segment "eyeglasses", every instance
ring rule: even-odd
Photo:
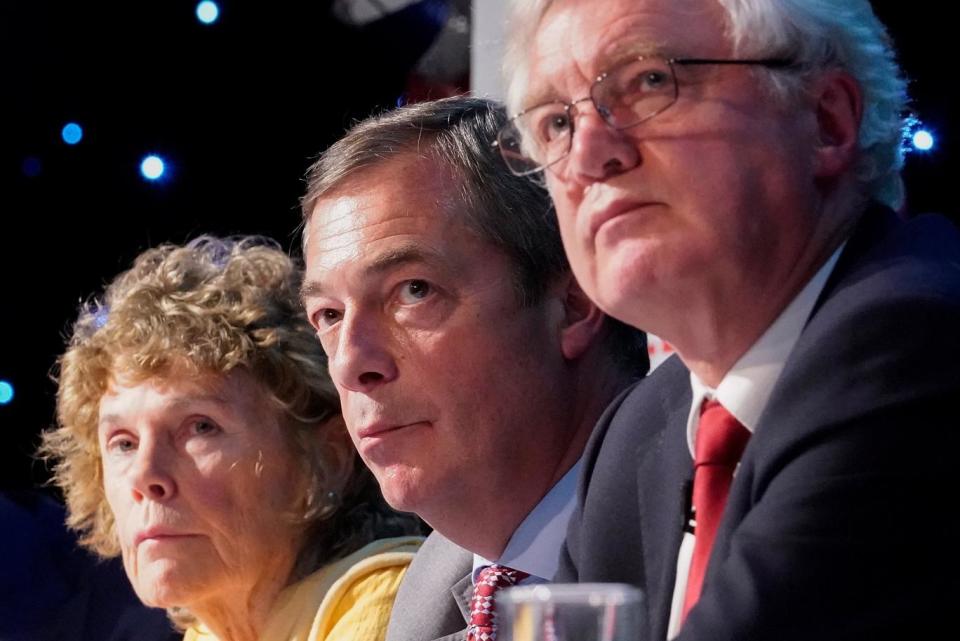
[[[588,96],[572,102],[553,101],[529,108],[512,117],[499,132],[495,143],[511,172],[518,176],[526,176],[543,170],[565,157],[570,152],[574,131],[574,122],[579,104],[590,100],[601,118],[614,129],[621,130],[635,126],[656,116],[674,104],[678,96],[678,85],[675,66],[712,65],[758,65],[771,68],[787,67],[792,63],[784,59],[723,59],[679,58],[669,59],[653,56],[640,56],[596,77]]]

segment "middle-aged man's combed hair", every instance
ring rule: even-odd
[[[869,0],[705,0],[719,2],[728,17],[728,33],[736,56],[744,58],[782,58],[792,61],[791,69],[755,69],[769,79],[773,94],[786,103],[802,98],[807,81],[818,71],[838,69],[848,72],[860,85],[863,92],[864,108],[859,137],[860,156],[856,170],[863,195],[897,209],[904,203],[904,189],[900,173],[904,159],[904,142],[909,129],[907,82],[897,62],[893,44],[884,26],[874,15]],[[512,12],[503,69],[508,82],[508,102],[512,111],[519,111],[519,98],[527,81],[525,60],[526,50],[539,21],[554,0],[512,0]],[[704,0],[680,0],[695,10]],[[603,11],[602,2],[597,4],[597,11]],[[697,56],[692,50],[682,55]]]
[[[83,545],[103,556],[112,557],[121,553],[114,520],[105,496],[97,435],[99,401],[116,375],[140,382],[186,368],[187,372],[225,374],[236,368],[246,368],[286,417],[285,433],[311,481],[303,505],[292,507],[291,518],[301,521],[309,533],[297,559],[296,573],[300,576],[369,542],[393,526],[394,513],[388,509],[371,474],[358,462],[346,438],[331,442],[317,438],[316,425],[340,412],[338,397],[328,375],[325,356],[303,314],[299,299],[301,272],[292,260],[269,240],[256,237],[230,241],[201,236],[184,247],[162,246],[143,253],[129,271],[116,278],[101,298],[82,307],[67,350],[59,362],[58,427],[45,433],[41,453],[54,462],[54,481],[64,492],[68,510],[68,525],[80,533]],[[338,480],[345,464],[354,468],[344,488]],[[356,506],[348,510],[338,509],[341,504]]]
[[[539,302],[551,283],[570,270],[549,196],[542,187],[510,173],[493,144],[499,130],[507,121],[503,105],[489,100],[460,96],[411,105],[369,118],[357,124],[321,155],[308,171],[306,193],[302,200],[302,210],[305,222],[309,220],[317,201],[367,169],[410,154],[434,160],[449,168],[461,182],[454,191],[462,203],[463,222],[480,238],[504,252],[513,265],[515,283],[521,305],[532,305]],[[643,376],[649,366],[645,334],[610,318],[608,322],[610,351],[625,369]]]
[[[548,195],[540,188],[509,173],[492,143],[505,119],[505,111],[493,102],[477,98],[458,97],[410,105],[369,118],[357,124],[321,155],[308,172],[306,193],[302,201],[303,217],[308,220],[318,199],[368,168],[404,154],[411,154],[435,160],[448,167],[462,182],[456,193],[463,203],[464,222],[483,239],[505,252],[514,264],[517,292],[524,305],[537,303],[555,278],[569,269]]]

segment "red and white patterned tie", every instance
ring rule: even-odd
[[[530,574],[503,566],[494,564],[486,567],[481,571],[476,581],[473,596],[470,603],[471,615],[466,637],[467,641],[494,641],[496,637],[497,626],[495,608],[495,597],[497,592],[504,587],[510,587],[527,578]]]

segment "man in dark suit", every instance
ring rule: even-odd
[[[434,528],[401,585],[388,632],[390,641],[426,641],[447,636],[462,637],[469,622],[474,638],[496,633],[480,592],[500,581],[527,583],[553,580],[574,499],[578,460],[598,417],[610,400],[646,372],[648,362],[643,333],[603,316],[572,279],[546,192],[507,171],[489,142],[507,119],[501,107],[484,100],[458,98],[411,106],[361,122],[323,154],[311,170],[304,204],[305,309],[329,358],[329,369],[339,392],[348,429],[361,456],[377,477],[387,501],[398,509],[417,513]],[[470,603],[478,587],[477,612],[471,617]]]
[[[567,254],[585,292],[610,315],[669,340],[679,354],[605,415],[584,456],[584,471],[559,578],[584,581],[629,581],[646,589],[649,639],[918,639],[939,629],[960,593],[960,527],[954,511],[958,441],[954,406],[960,394],[960,240],[952,223],[937,217],[899,218],[906,86],[884,29],[865,0],[740,2],[726,0],[543,0],[518,3],[513,21],[510,98],[518,114],[497,136],[504,159],[516,173],[542,176],[554,201]],[[660,388],[688,376],[688,393],[674,396]]]

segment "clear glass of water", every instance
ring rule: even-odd
[[[506,589],[496,596],[497,626],[497,641],[640,641],[641,619],[643,611],[641,590],[626,584],[598,583],[578,584],[544,584]]]

